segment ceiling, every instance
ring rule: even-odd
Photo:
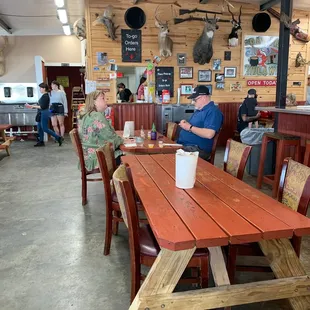
[[[310,11],[310,4],[309,0],[291,0],[293,1],[293,5],[294,9],[299,9],[303,10]],[[268,2],[268,0],[237,0],[234,2],[252,3],[262,4],[263,3]]]
[[[58,20],[57,15],[56,6],[54,0],[0,0],[0,18],[9,26],[12,28],[12,35],[20,36],[27,35],[64,35],[61,22]],[[65,0],[69,21],[71,25],[80,17],[84,16],[84,0]],[[9,34],[0,27],[0,36]],[[7,15],[36,16],[40,17],[30,17],[8,16]],[[6,15],[1,15],[2,14],[8,14]]]
[[[0,19],[4,20],[6,24],[12,28],[13,35],[19,36],[26,35],[63,35],[63,30],[60,22],[57,17],[56,6],[53,0],[0,0]],[[84,0],[65,0],[67,10],[70,24],[72,25],[76,20],[84,15]],[[309,0],[294,0],[294,9],[302,9],[310,11],[310,7]],[[237,0],[237,2],[243,2],[248,3],[250,2],[259,4],[267,1],[261,0]],[[9,35],[0,26],[0,35]],[[37,16],[37,17],[8,16],[8,15]],[[194,2],[198,2],[198,0],[191,0]],[[130,6],[131,0],[128,0]]]

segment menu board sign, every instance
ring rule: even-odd
[[[173,97],[174,95],[174,67],[156,67],[155,69],[156,91],[169,90],[170,92],[170,97]]]
[[[141,62],[141,30],[122,29],[121,31],[122,43],[122,62]]]

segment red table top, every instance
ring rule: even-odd
[[[0,124],[0,130],[4,130],[8,129],[12,127],[12,125],[8,124]]]
[[[203,160],[199,159],[197,169],[195,188],[186,190],[180,189],[175,186],[175,155],[157,154],[159,155],[146,155],[126,156],[122,157],[122,161],[130,165],[133,177],[134,185],[143,205],[152,229],[160,246],[172,250],[180,250],[189,249],[195,246],[199,248],[217,246],[255,242],[265,239],[289,238],[294,235],[301,236],[310,234],[310,219],[292,210],[270,197]]]
[[[169,139],[161,134],[157,132],[157,140],[150,140],[146,138],[148,137],[145,138],[143,146],[129,147],[124,146],[126,145],[121,145],[120,148],[123,152],[132,153],[137,153],[156,154],[160,153],[164,154],[171,153],[175,153],[177,149],[179,149],[183,147],[179,145],[175,146],[165,146],[162,148],[160,148],[158,143],[159,141],[163,141],[163,143],[172,144],[176,144],[176,142]],[[140,136],[140,130],[136,130],[135,132],[135,136]],[[117,134],[122,137],[123,135],[123,131],[116,131]],[[149,144],[154,144],[153,148],[149,148]],[[145,133],[147,137],[147,132],[151,130],[145,130]]]

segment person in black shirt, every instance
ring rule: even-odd
[[[130,102],[132,98],[132,92],[128,89],[126,88],[125,84],[121,83],[120,83],[116,86],[118,87],[118,91],[119,97],[122,102]]]
[[[240,106],[238,112],[238,118],[237,129],[239,133],[244,129],[252,126],[249,126],[249,123],[256,122],[260,117],[260,113],[255,110],[255,108],[257,105],[257,99],[256,90],[251,88],[248,92],[248,96],[243,102]]]
[[[53,131],[48,128],[48,123],[50,116],[49,105],[50,107],[50,98],[48,92],[49,89],[47,84],[43,83],[39,84],[41,94],[42,95],[38,101],[38,105],[24,105],[28,108],[30,108],[35,109],[33,108],[39,109],[38,116],[36,117],[37,123],[37,128],[39,136],[39,141],[35,146],[34,144],[35,147],[44,146],[44,132],[54,137],[55,139],[59,144],[59,146],[61,146],[63,141],[61,137],[59,136]]]

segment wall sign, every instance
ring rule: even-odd
[[[264,86],[276,86],[276,82],[278,81],[275,80],[247,80],[247,86],[257,86],[255,87]]]
[[[69,87],[69,77],[67,76],[57,76],[56,79],[57,82],[64,87]]]
[[[244,38],[244,63],[243,76],[255,76],[259,77],[272,76],[277,76],[278,51],[279,43],[279,37],[275,36],[268,36],[246,35]]]
[[[174,97],[174,67],[156,67],[155,72],[155,83],[156,91],[169,90],[170,92],[170,97]]]
[[[122,42],[122,61],[125,62],[141,62],[141,30],[131,30],[123,29],[121,30]]]

